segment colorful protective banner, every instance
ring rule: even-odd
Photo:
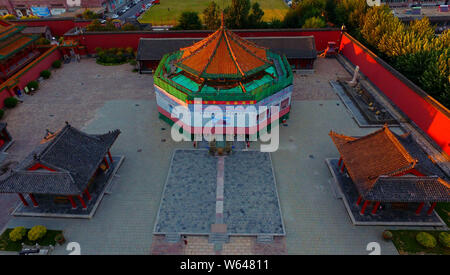
[[[31,7],[31,10],[34,15],[41,17],[47,17],[51,16],[51,15],[50,11],[48,7]]]

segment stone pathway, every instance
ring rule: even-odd
[[[220,156],[218,157],[217,166],[217,176],[216,197],[216,224],[223,224],[223,220],[224,192],[224,169],[225,161],[224,156]]]
[[[228,243],[223,244],[222,250],[220,251],[220,255],[282,255],[287,254],[286,243],[284,237],[275,237],[273,243],[269,244],[261,244],[256,242],[256,237],[232,236]],[[151,254],[156,255],[218,255],[214,248],[214,244],[208,243],[208,237],[204,236],[188,236],[185,238],[186,242],[182,241],[175,244],[169,244],[164,241],[164,237],[160,236],[154,236],[151,249]]]

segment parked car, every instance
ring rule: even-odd
[[[118,14],[114,14],[111,16],[112,19],[116,19],[120,16]]]

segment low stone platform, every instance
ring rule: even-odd
[[[330,81],[330,84],[333,88],[335,92],[346,107],[359,127],[364,128],[380,127],[384,124],[383,123],[375,124],[371,123],[366,119],[364,115],[358,107],[353,101],[346,93],[344,89],[341,85],[341,84],[336,81]],[[389,123],[389,127],[399,127],[401,126],[397,123]]]
[[[430,215],[426,215],[426,210],[430,206],[426,204],[420,215],[416,215],[417,204],[411,204],[408,209],[398,209],[392,208],[389,204],[383,205],[379,208],[375,215],[371,213],[373,205],[369,204],[364,215],[360,215],[360,206],[356,205],[358,198],[358,192],[350,177],[340,173],[338,165],[338,159],[326,159],[327,165],[333,177],[331,184],[335,185],[333,189],[338,193],[336,197],[343,200],[344,204],[353,224],[356,225],[378,225],[401,226],[445,226],[445,224],[435,211]]]
[[[78,199],[74,198],[75,201],[78,207],[73,210],[70,204],[55,204],[53,200],[55,196],[41,195],[35,194],[35,197],[39,204],[38,208],[31,205],[27,207],[20,203],[11,215],[17,216],[40,217],[72,218],[80,218],[89,219],[93,217],[104,195],[107,188],[120,167],[124,159],[124,156],[112,156],[113,162],[106,174],[102,173],[95,178],[94,189],[90,191],[91,198],[88,202],[87,198],[83,197],[88,208],[83,209]]]
[[[272,165],[270,154],[257,151],[233,151],[231,155],[219,157],[211,156],[207,150],[200,149],[186,150],[181,149],[174,152],[154,229],[154,234],[170,236],[174,234],[183,235],[211,235],[213,226],[223,222],[226,227],[226,235],[241,235],[257,236],[261,235],[284,236],[285,232]]]

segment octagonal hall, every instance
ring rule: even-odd
[[[154,74],[154,84],[160,118],[171,124],[176,123],[180,125],[184,131],[191,134],[212,133],[219,134],[218,129],[223,133],[255,135],[278,119],[287,119],[290,111],[293,78],[292,71],[286,57],[242,38],[227,29],[222,22],[221,27],[208,37],[190,46],[164,56]],[[189,110],[189,114],[180,115],[178,106],[183,106],[185,111]],[[275,105],[280,109],[272,109]],[[277,114],[273,114],[275,110],[279,110]],[[195,105],[201,101],[202,105]]]

